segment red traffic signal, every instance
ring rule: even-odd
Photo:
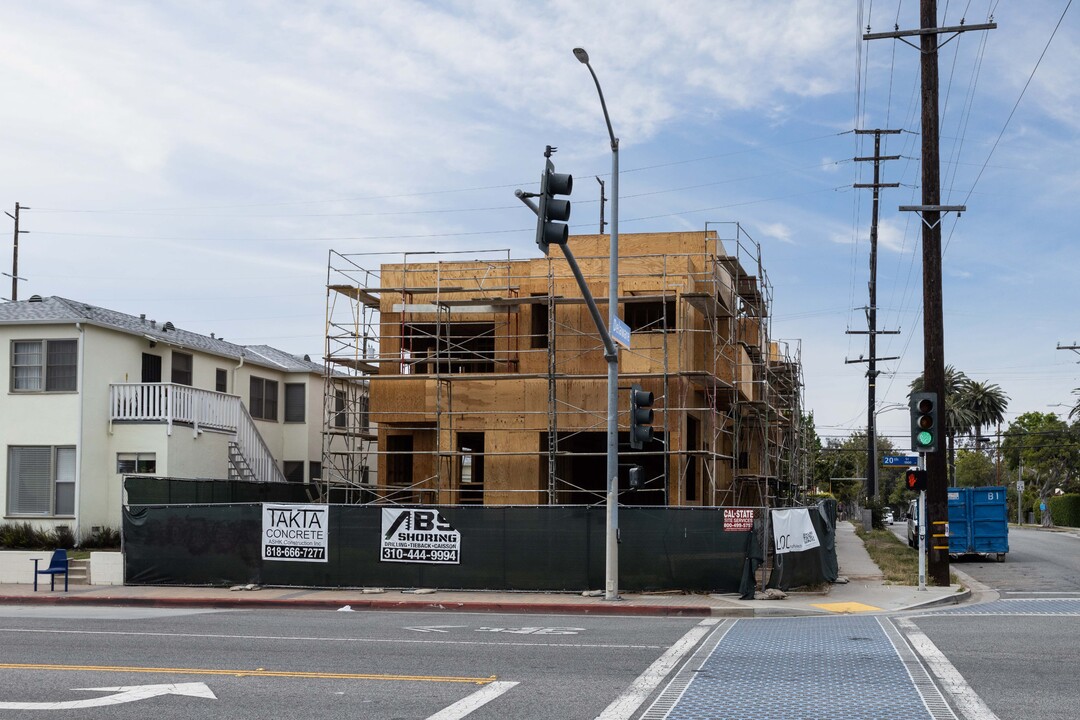
[[[910,469],[906,471],[905,481],[907,489],[911,491],[922,491],[927,489],[928,479],[928,474],[926,470]]]

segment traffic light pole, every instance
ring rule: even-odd
[[[604,346],[604,356],[608,365],[607,380],[608,386],[607,409],[607,457],[605,569],[605,600],[618,600],[618,361],[618,351],[610,333],[617,317],[618,288],[617,261],[617,186],[617,178],[613,183],[613,200],[614,216],[612,222],[611,273],[609,279],[609,325],[605,325],[595,301],[568,243],[562,241],[559,245],[576,280]],[[538,244],[546,235],[544,231],[545,219],[541,207],[531,200],[535,195],[518,190],[514,194],[538,216]],[[618,140],[613,138],[613,173],[618,174]],[[550,165],[550,146],[545,154]],[[548,166],[545,170],[545,176],[552,171]]]
[[[605,600],[618,600],[618,468],[618,351],[611,346],[605,356],[608,363],[607,384],[607,510]],[[573,54],[590,72],[599,96],[609,136],[612,155],[612,213],[609,256],[609,276],[608,297],[609,319],[608,328],[614,327],[618,316],[618,256],[619,190],[619,139],[615,136],[600,83],[589,62],[588,53],[581,47],[573,49]],[[611,343],[608,335],[606,347]]]

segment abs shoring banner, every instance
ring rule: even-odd
[[[263,560],[310,562],[328,562],[328,505],[304,504],[275,504],[265,503],[263,507],[262,530],[262,549],[261,556]]]
[[[771,516],[773,525],[773,531],[776,554],[782,554],[792,552],[799,552],[819,547],[820,543],[807,508],[791,508],[782,510],[772,510]]]
[[[382,508],[382,529],[380,545],[380,559],[384,562],[439,564],[460,564],[461,534],[436,509],[400,509]]]

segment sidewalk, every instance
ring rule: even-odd
[[[740,600],[737,594],[624,594],[618,602],[568,593],[531,593],[427,590],[374,592],[357,589],[316,590],[299,588],[269,588],[235,591],[225,588],[157,586],[98,586],[72,585],[69,592],[41,590],[35,593],[31,584],[0,584],[0,604],[109,605],[160,607],[269,608],[382,610],[445,611],[617,615],[741,617],[779,617],[890,612],[967,601],[971,592],[955,585],[948,588],[930,587],[920,593],[915,587],[887,585],[849,522],[838,524],[836,544],[840,575],[850,582],[833,584],[820,592],[790,592],[784,600]]]

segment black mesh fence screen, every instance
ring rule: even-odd
[[[605,578],[605,511],[603,507],[581,506],[481,507],[467,506],[438,506],[437,511],[460,535],[460,557],[456,565],[382,561],[384,505],[329,505],[328,511],[327,557],[323,563],[262,559],[262,503],[214,504],[128,505],[124,513],[125,582],[129,584],[219,585],[250,583],[279,586],[328,587],[375,587],[551,591],[603,589]],[[670,590],[736,592],[743,582],[751,532],[744,515],[736,522],[731,508],[685,508],[619,507],[620,591]],[[743,509],[755,517],[760,518],[762,509]]]
[[[310,493],[316,489],[308,485],[293,483],[273,483],[232,480],[192,479],[130,475],[124,477],[124,485],[127,495],[127,505],[248,503],[253,502],[283,502],[302,503],[311,501]]]

